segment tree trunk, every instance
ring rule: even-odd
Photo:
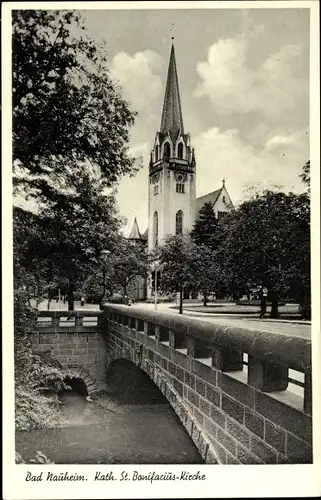
[[[207,306],[207,294],[205,291],[203,294],[203,306]]]
[[[36,308],[38,309],[40,302],[40,298],[42,294],[42,289],[41,291],[40,286],[37,286],[36,293]]]
[[[74,294],[72,289],[71,288],[68,292],[68,311],[73,311],[74,309]]]
[[[304,320],[310,320],[311,318],[311,302],[310,297],[305,294],[302,298],[301,296],[299,311],[300,309],[301,319]]]
[[[261,296],[260,311],[260,318],[264,318],[265,314],[266,314],[267,304],[267,298],[265,296]]]
[[[276,292],[273,292],[272,295],[271,305],[271,309],[270,318],[278,318],[278,296]]]
[[[103,284],[103,289],[102,300],[105,296],[106,292],[106,272],[104,269],[103,274],[103,279],[102,286]]]
[[[100,298],[100,300],[99,307],[101,311],[102,309],[102,304],[105,297],[106,291],[106,272],[103,268],[102,277],[103,275],[102,282],[102,286],[103,290],[102,294]]]
[[[183,314],[183,289],[182,285],[180,285],[179,296],[179,314]]]

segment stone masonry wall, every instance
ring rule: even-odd
[[[42,333],[34,334],[32,338],[32,345],[35,350],[40,352],[48,351],[57,359],[64,369],[67,369],[76,376],[84,379],[89,394],[98,390],[105,389],[105,382],[108,359],[106,342],[102,332],[87,332],[84,326],[81,333],[70,332]]]
[[[123,324],[108,319],[107,349],[111,360],[123,357],[131,360],[141,367],[159,387],[170,402],[198,448],[206,463],[239,464],[257,464],[310,463],[312,459],[312,429],[311,416],[295,409],[265,393],[187,355],[187,350],[171,348],[169,341],[160,341],[156,326],[142,321],[124,319]]]

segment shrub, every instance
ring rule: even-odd
[[[25,461],[20,453],[16,451],[15,454],[15,460],[16,464],[24,464],[28,463],[43,464],[52,464],[56,463],[52,461],[45,456],[41,451],[37,451],[35,458],[32,459],[28,462]]]
[[[15,363],[14,369],[15,375],[15,420],[16,430],[27,430],[39,427],[51,427],[60,425],[60,416],[58,400],[44,395],[45,392],[56,393],[65,387],[64,381],[65,375],[64,371],[58,362],[48,352],[42,353],[37,353],[32,350],[29,335],[35,331],[37,312],[29,306],[27,294],[23,287],[16,287],[14,301],[15,311],[14,347]]]

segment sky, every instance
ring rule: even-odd
[[[156,132],[159,129],[172,36],[175,37],[175,48],[185,133],[189,131],[196,158],[196,183],[197,197],[221,187],[223,177],[235,206],[249,195],[249,190],[278,186],[285,190],[303,191],[304,187],[299,177],[302,165],[309,159],[309,9],[278,8],[268,9],[209,9],[145,10],[82,10],[82,16],[89,35],[98,43],[105,39],[111,76],[121,85],[123,96],[138,113],[131,135],[130,150],[132,154],[143,159],[143,167],[135,177],[121,179],[118,188],[117,200],[120,212],[128,221],[123,231],[127,235],[136,216],[141,232],[146,230],[148,215],[148,163]]]

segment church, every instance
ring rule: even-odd
[[[128,238],[134,243],[144,245],[149,253],[159,245],[163,244],[167,235],[181,235],[188,234],[192,229],[199,211],[205,203],[211,202],[215,216],[219,219],[226,213],[233,209],[233,204],[226,188],[224,179],[220,188],[196,199],[196,159],[190,136],[184,129],[174,45],[172,44],[168,69],[163,108],[161,117],[160,130],[156,132],[153,149],[150,154],[148,193],[148,227],[144,233],[140,232],[137,220],[135,219]],[[138,283],[134,295],[139,299],[151,299],[153,295],[153,287]]]

